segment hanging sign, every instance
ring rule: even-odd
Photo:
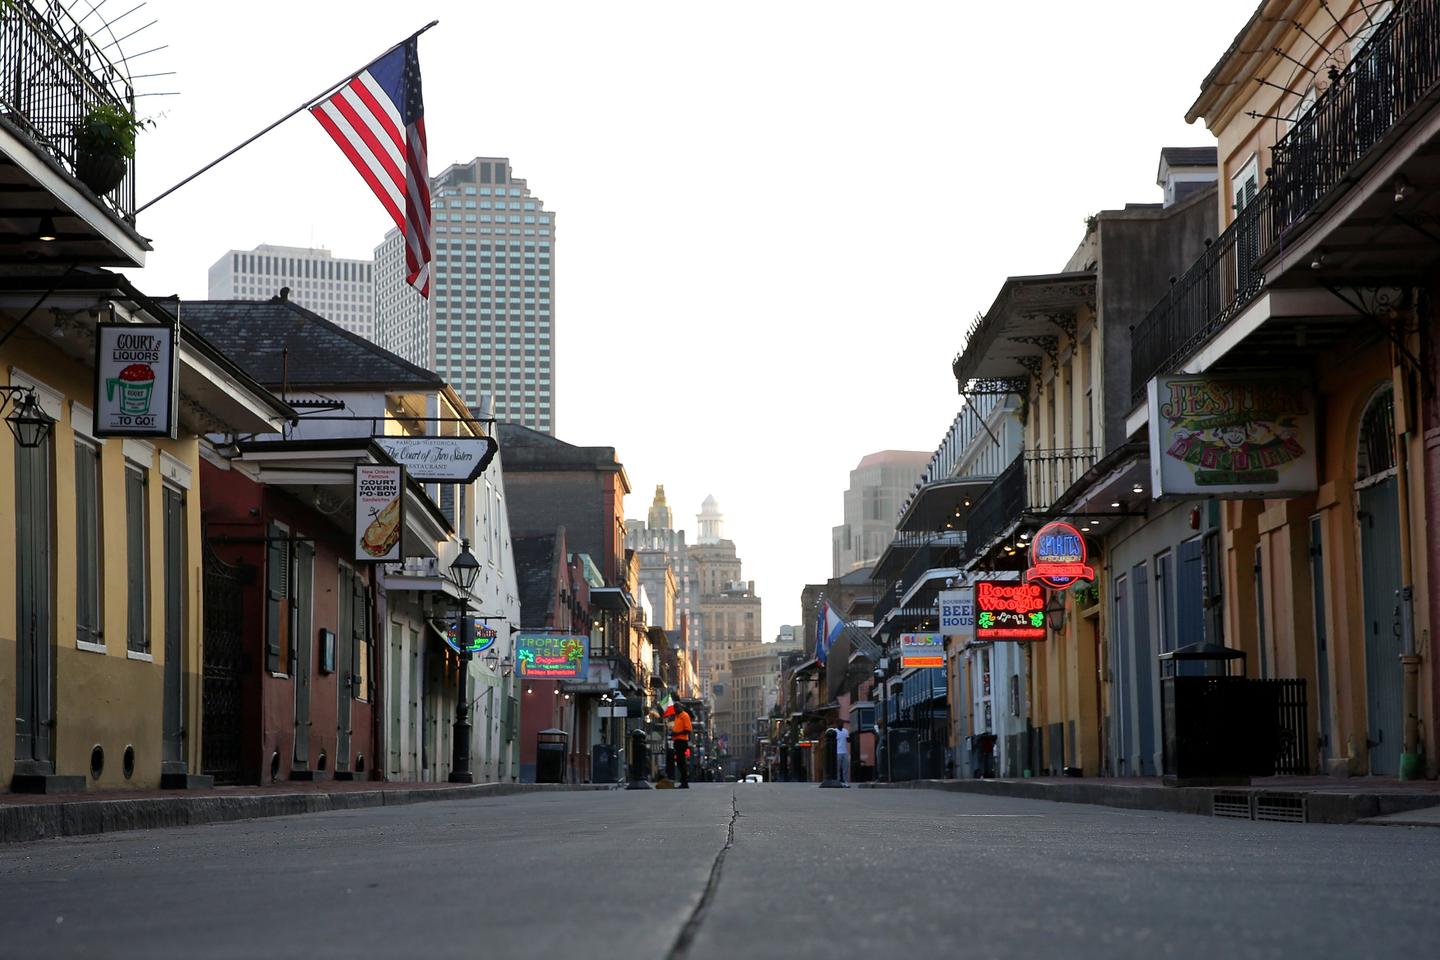
[[[901,669],[916,668],[944,667],[944,637],[938,633],[902,633],[900,639]]]
[[[972,586],[939,591],[938,599],[940,622],[940,632],[943,636],[958,638],[962,643],[974,639],[975,612]]]
[[[355,495],[354,526],[355,543],[354,560],[374,562],[398,562],[403,560],[401,537],[403,520],[404,469],[394,465],[361,464],[355,467],[354,490]]]
[[[421,482],[454,483],[471,483],[480,476],[494,457],[499,447],[493,437],[377,436],[373,440],[396,462],[405,467],[410,477]]]
[[[1009,640],[1014,641],[1045,640],[1047,623],[1044,592],[1038,584],[1026,582],[980,580],[975,585],[975,637],[977,641]]]
[[[175,437],[178,384],[175,368],[179,326],[170,324],[102,323],[97,326],[94,409],[94,432],[97,437]]]
[[[1024,578],[1027,583],[1037,581],[1045,587],[1060,590],[1066,589],[1081,580],[1095,580],[1094,569],[1086,564],[1087,548],[1082,534],[1071,524],[1057,521],[1045,525],[1034,536],[1031,545],[1031,567],[1027,570]]]
[[[447,622],[444,637],[446,644],[457,654],[473,654],[483,652],[493,645],[498,635],[495,629],[477,621],[473,618],[468,618],[473,626],[469,643],[465,641],[465,618],[454,619]]]
[[[521,633],[517,638],[516,651],[517,675],[523,678],[542,679],[584,679],[588,672],[588,638],[583,636]]]
[[[1277,498],[1314,492],[1318,489],[1314,392],[1302,381],[1289,377],[1251,377],[1218,379],[1184,375],[1155,377],[1148,384],[1150,456],[1153,496],[1209,496],[1228,499],[1250,497]]]

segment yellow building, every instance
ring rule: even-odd
[[[1225,388],[1263,376],[1285,376],[1308,392],[1287,441],[1314,458],[1301,469],[1273,463],[1267,479],[1250,462],[1234,492],[1222,493],[1222,583],[1224,642],[1242,649],[1260,676],[1302,678],[1307,690],[1305,754],[1312,768],[1393,776],[1435,771],[1435,669],[1428,642],[1432,618],[1424,472],[1430,462],[1424,434],[1435,422],[1435,373],[1426,342],[1435,322],[1427,307],[1439,245],[1431,228],[1434,193],[1420,188],[1440,175],[1433,149],[1440,126],[1433,95],[1440,77],[1440,5],[1432,0],[1369,3],[1265,0],[1207,76],[1186,119],[1203,121],[1219,142],[1221,234],[1135,334],[1151,346],[1136,353],[1137,379],[1176,373]],[[1285,489],[1282,496],[1266,495],[1271,484]]]
[[[10,277],[0,300],[0,321],[11,335],[0,347],[2,382],[34,398],[51,423],[42,443],[30,448],[7,436],[0,448],[0,543],[14,544],[11,589],[0,589],[0,700],[18,708],[0,720],[0,777],[13,789],[41,791],[174,785],[192,785],[200,768],[202,580],[198,478],[204,434],[273,432],[291,412],[196,335],[181,327],[176,348],[176,438],[105,437],[96,419],[98,381],[93,358],[97,318],[175,325],[175,319],[115,274],[91,272]]]
[[[134,159],[77,144],[76,128],[108,108],[133,114],[134,100],[119,71],[91,72],[106,57],[79,29],[65,35],[27,3],[13,3],[0,21],[3,72],[20,80],[0,90],[0,343],[0,401],[12,426],[43,426],[0,434],[0,683],[0,788],[39,791],[184,785],[195,782],[201,752],[201,544],[197,486],[202,435],[273,431],[291,411],[245,377],[225,358],[107,267],[141,267],[149,245],[134,226]],[[98,322],[153,323],[145,335],[174,352],[173,393],[119,373],[103,386],[96,370]],[[166,436],[118,436],[109,409],[118,390],[121,417],[167,407],[173,425]],[[110,358],[129,350],[122,338]]]

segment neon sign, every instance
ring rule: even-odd
[[[1038,584],[981,580],[976,583],[976,607],[975,637],[977,641],[996,640],[1010,640],[1025,641],[1045,639],[1047,623],[1044,592]]]
[[[900,637],[901,669],[916,668],[936,668],[944,666],[944,639],[939,633],[902,633]]]
[[[523,678],[550,679],[585,679],[588,672],[588,646],[586,637],[567,635],[522,634],[517,638],[516,649],[517,675]]]
[[[444,637],[446,644],[457,653],[481,653],[494,644],[499,633],[493,628],[473,620],[474,626],[468,647],[464,641],[464,619],[457,619],[447,622]]]
[[[1086,564],[1087,550],[1083,536],[1076,528],[1067,523],[1058,521],[1047,524],[1036,533],[1031,544],[1031,566],[1025,573],[1025,582],[1038,581],[1042,586],[1059,590],[1067,589],[1079,580],[1095,580],[1094,569]]]

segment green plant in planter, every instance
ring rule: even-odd
[[[91,109],[75,128],[76,162],[76,176],[97,194],[104,194],[115,188],[124,178],[128,161],[134,157],[136,135],[142,127],[153,125],[153,121],[137,119],[131,112],[116,104],[102,103]]]
[[[1084,609],[1098,603],[1099,595],[1098,586],[1093,582],[1077,587],[1072,591],[1077,607]]]

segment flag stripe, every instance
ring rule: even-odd
[[[388,137],[398,155],[404,151],[404,125],[398,113],[370,74],[366,71],[352,81],[349,87],[351,94],[366,106],[377,125]]]
[[[386,179],[398,186],[403,183],[406,175],[401,169],[405,160],[404,155],[392,149],[388,139],[382,140],[366,119],[367,115],[373,119],[373,114],[362,115],[344,94],[332,98],[329,105],[344,118],[342,129],[346,130],[351,142],[363,142],[378,166],[382,169]]]
[[[312,113],[325,128],[332,138],[350,160],[355,169],[362,175],[390,214],[398,228],[404,229],[405,217],[399,205],[400,196],[388,182],[376,177],[369,162],[372,155],[363,155],[336,121],[334,107],[328,103],[312,109]],[[367,147],[365,154],[370,154]]]

